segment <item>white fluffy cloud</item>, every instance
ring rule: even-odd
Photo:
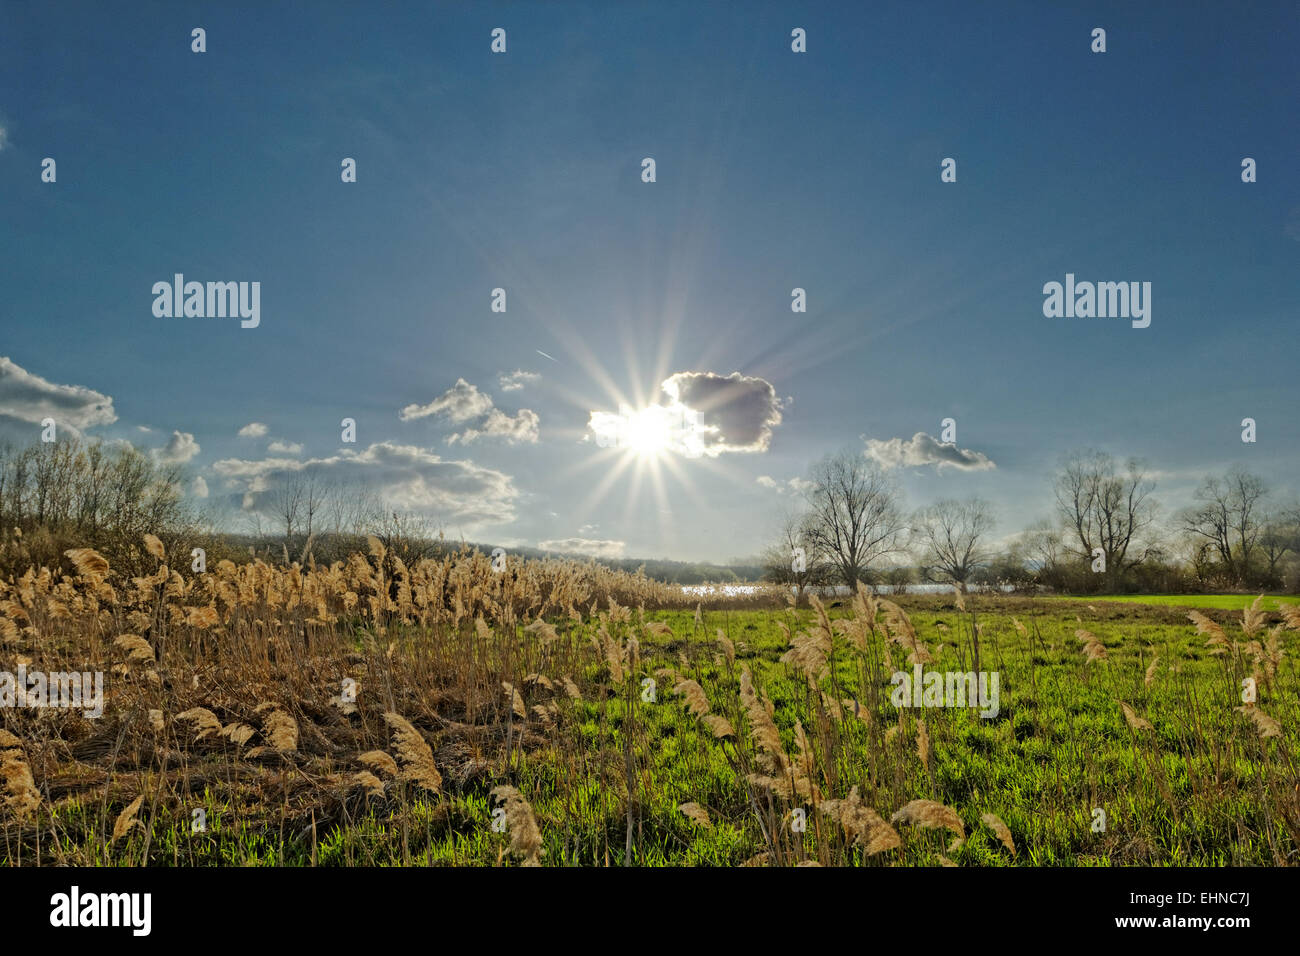
[[[756,477],[756,483],[765,488],[774,491],[778,494],[790,494],[801,495],[814,488],[814,482],[804,478],[798,477],[791,478],[784,482],[780,482],[766,475]]]
[[[268,453],[275,454],[281,454],[296,455],[301,453],[304,446],[300,443],[289,442],[277,439],[269,443],[268,448]]]
[[[444,415],[452,424],[460,424],[486,415],[494,408],[490,397],[461,377],[454,386],[437,398],[425,405],[409,404],[399,411],[399,420],[408,421],[435,415]]]
[[[239,437],[248,437],[257,438],[264,437],[269,431],[268,426],[262,423],[256,422],[252,422],[239,429],[238,434]]]
[[[982,453],[967,449],[959,449],[955,443],[943,443],[925,432],[918,432],[909,440],[898,438],[886,440],[867,439],[865,454],[884,468],[935,466],[936,470],[953,468],[964,471],[975,471],[996,469],[995,463]]]
[[[61,429],[79,430],[112,423],[117,420],[112,398],[84,386],[55,384],[22,368],[6,357],[0,357],[0,417],[38,425],[45,418],[53,418]]]
[[[215,463],[212,470],[224,480],[227,490],[243,496],[243,508],[253,511],[269,508],[273,491],[285,481],[297,476],[310,476],[345,486],[362,485],[370,488],[395,507],[423,512],[443,522],[471,525],[507,522],[515,518],[513,503],[518,494],[509,475],[466,461],[449,461],[419,447],[380,442],[360,451],[346,449],[331,457],[306,459],[270,458],[259,460],[225,459]]]
[[[493,438],[505,440],[509,443],[537,443],[539,436],[539,417],[530,409],[522,409],[512,418],[494,407],[486,418],[478,427],[468,428],[447,438],[448,444],[467,444],[482,438]]]
[[[166,446],[160,449],[155,449],[151,452],[156,461],[163,464],[185,464],[194,458],[202,449],[192,434],[178,431],[174,431]]]
[[[446,437],[447,444],[468,444],[485,438],[502,440],[510,444],[537,442],[539,437],[539,419],[535,412],[523,408],[512,416],[496,408],[491,397],[461,377],[452,388],[426,405],[408,405],[399,411],[399,417],[403,422],[439,414],[451,423],[457,425],[474,422],[472,426]],[[529,375],[518,371],[515,375]]]
[[[499,387],[505,392],[521,390],[526,385],[534,383],[541,378],[540,374],[516,369],[513,373],[504,374],[499,377]]]
[[[758,377],[745,376],[737,371],[726,376],[711,372],[678,372],[661,382],[661,391],[667,400],[639,410],[623,407],[618,413],[592,411],[587,426],[601,446],[631,448],[635,450],[666,449],[689,458],[716,457],[725,453],[746,453],[765,452],[769,446],[773,428],[780,424],[782,404],[770,382]]]
[[[192,485],[192,492],[194,496],[201,499],[205,499],[209,497],[209,489],[206,480],[201,476],[195,476]]]
[[[605,540],[576,537],[539,541],[538,546],[539,550],[561,553],[579,554],[602,558],[617,558],[622,556],[625,550],[625,542],[618,540]]]

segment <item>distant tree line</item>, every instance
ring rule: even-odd
[[[1147,467],[1137,458],[1121,462],[1097,450],[1068,455],[1052,477],[1053,511],[1010,538],[994,542],[995,514],[980,498],[945,499],[908,513],[894,478],[853,448],[826,456],[812,467],[801,507],[783,516],[776,540],[758,559],[724,565],[656,559],[600,559],[599,563],[671,583],[692,584],[765,580],[801,588],[862,582],[903,587],[919,582],[1044,588],[1073,593],[1170,592],[1201,590],[1300,590],[1300,504],[1276,495],[1261,478],[1238,466],[1200,482],[1190,506],[1163,517]],[[220,559],[331,563],[366,547],[372,535],[405,561],[448,554],[468,544],[449,540],[423,515],[393,507],[364,486],[333,484],[306,470],[276,483],[250,508],[238,508],[243,531],[216,525],[183,494],[184,470],[125,444],[71,438],[21,449],[0,446],[0,567],[9,572],[31,565],[56,566],[70,547],[94,547],[126,574],[153,569],[140,547],[145,532],[161,537],[174,564],[187,563],[191,547],[205,547],[209,563]],[[537,549],[513,548],[522,557],[543,557]]]
[[[40,443],[18,450],[10,446],[0,447],[0,550],[11,570],[15,564],[57,565],[65,549],[90,546],[129,570],[146,567],[139,545],[145,532],[157,534],[171,550],[199,535],[201,528],[181,489],[182,471],[179,466],[162,464],[127,443],[88,442],[73,438],[51,443]]]
[[[1261,478],[1240,467],[1203,480],[1193,495],[1193,504],[1162,520],[1154,482],[1140,459],[1117,460],[1104,452],[1090,451],[1067,455],[1053,477],[1054,512],[1001,544],[990,540],[996,522],[992,507],[980,498],[942,500],[908,514],[903,507],[901,491],[891,476],[859,452],[850,448],[822,459],[811,470],[802,508],[783,515],[776,539],[763,555],[764,579],[802,588],[830,585],[944,583],[963,588],[973,585],[1007,585],[1081,593],[1164,592],[1199,590],[1300,590],[1300,503],[1280,504]]]
[[[422,516],[391,507],[365,488],[328,483],[311,474],[295,475],[271,488],[257,508],[239,511],[245,531],[219,527],[184,494],[185,471],[180,465],[161,462],[126,442],[89,441],[74,437],[19,449],[0,445],[0,568],[10,572],[32,566],[58,566],[69,548],[91,547],[103,554],[115,568],[129,575],[152,571],[157,563],[142,551],[143,534],[152,533],[160,537],[173,566],[189,565],[192,548],[203,547],[208,564],[224,559],[331,563],[368,548],[368,536],[375,536],[393,553],[413,558],[454,550]]]

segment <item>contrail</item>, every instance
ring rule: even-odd
[[[538,354],[554,362],[558,362],[558,360],[546,353],[540,350],[535,350]]]

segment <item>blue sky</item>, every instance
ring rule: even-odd
[[[975,493],[993,501],[1005,534],[1050,513],[1050,473],[1063,452],[1090,447],[1145,457],[1160,479],[1157,495],[1172,512],[1204,475],[1240,462],[1269,479],[1281,499],[1297,487],[1296,375],[1291,365],[1300,289],[1300,132],[1294,52],[1300,39],[1294,4],[960,4],[556,3],[500,4],[7,6],[0,13],[0,247],[6,293],[0,301],[0,431],[21,442],[36,438],[41,409],[58,407],[87,434],[169,451],[208,487],[205,508],[257,507],[256,490],[302,468],[371,481],[397,503],[426,512],[451,534],[511,545],[584,539],[603,553],[722,560],[758,551],[811,461],[834,449],[940,433],[943,417],[957,420],[957,447],[996,467],[897,466],[909,505]],[[696,409],[709,451],[641,455],[596,443],[591,415],[669,402],[658,383],[681,372],[721,389],[722,403]],[[260,326],[244,330],[235,318],[155,318],[151,288],[179,271],[189,280],[261,282]],[[1081,281],[1151,281],[1153,322],[1043,316],[1043,285],[1071,272]],[[357,420],[357,444],[340,443],[341,418]],[[341,158],[357,159],[357,183],[340,182]],[[1107,29],[1107,53],[1090,52],[1091,29]],[[191,28],[207,30],[207,53],[191,53]],[[1239,440],[1245,416],[1258,421],[1258,443]],[[792,28],[807,30],[807,54],[790,51]],[[42,158],[57,160],[57,183],[40,182]],[[957,183],[939,181],[944,157],[957,159]],[[1258,161],[1258,183],[1240,181],[1245,156]],[[507,53],[489,51],[494,27],[507,30]],[[807,313],[791,312],[792,288],[807,290]],[[641,182],[642,158],[656,159],[656,183]],[[496,287],[507,290],[507,312],[489,309]],[[111,398],[111,416],[84,410]]]

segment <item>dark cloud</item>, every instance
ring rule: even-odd
[[[112,398],[84,386],[55,384],[18,366],[7,357],[0,357],[0,416],[37,425],[47,417],[55,419],[57,426],[77,430],[114,423],[117,419]]]
[[[760,452],[768,449],[773,428],[781,423],[781,403],[773,386],[763,378],[746,376],[736,372],[724,376],[713,372],[679,372],[666,379],[661,386],[670,399],[693,413],[693,431],[702,446],[703,453],[714,456],[722,452]]]

